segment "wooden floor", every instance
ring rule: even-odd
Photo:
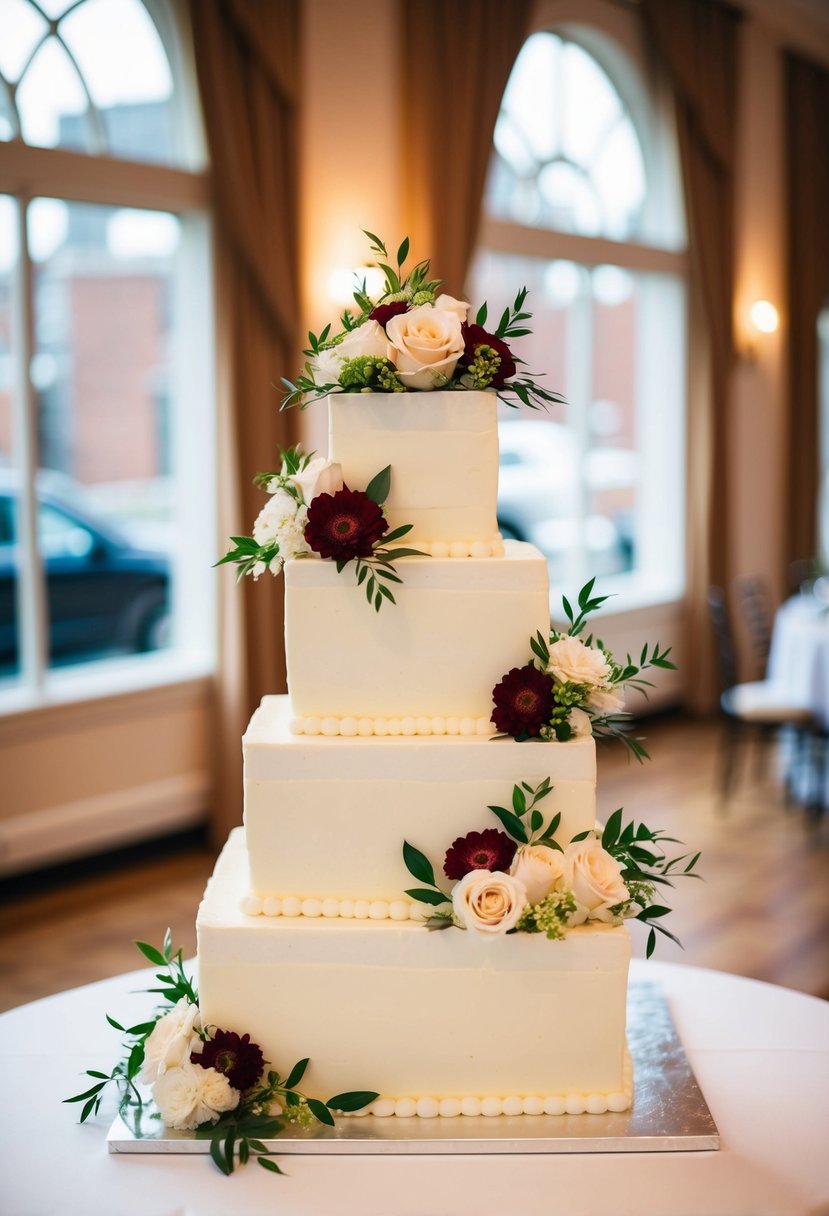
[[[799,808],[786,809],[774,778],[773,756],[767,777],[759,779],[752,763],[729,806],[719,809],[714,793],[719,730],[716,725],[673,717],[656,719],[642,725],[653,760],[642,765],[628,759],[617,744],[600,749],[598,811],[600,819],[622,804],[630,816],[662,828],[703,852],[700,869],[705,881],[681,881],[666,901],[676,908],[670,926],[683,940],[685,951],[660,938],[656,957],[738,973],[829,998],[829,814],[816,827]],[[191,837],[42,874],[7,881],[0,896],[0,1009],[140,966],[143,962],[131,942],[136,938],[160,944],[167,926],[187,956],[195,950],[194,916],[214,856],[202,842]],[[638,953],[642,952],[643,936],[635,932]]]

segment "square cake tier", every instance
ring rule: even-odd
[[[489,805],[511,808],[513,786],[525,781],[534,788],[549,777],[554,789],[539,805],[547,823],[559,811],[562,817],[556,840],[564,847],[575,834],[594,828],[595,819],[596,748],[591,736],[564,743],[537,743],[481,737],[308,737],[291,735],[288,697],[269,696],[255,712],[243,740],[245,819],[250,867],[249,890],[253,895],[326,899],[402,900],[405,889],[417,885],[402,863],[404,838],[432,859],[439,874],[446,850],[458,835],[500,825]]]

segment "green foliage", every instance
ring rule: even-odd
[[[555,841],[554,837],[560,825],[561,813],[554,815],[545,827],[543,814],[538,808],[538,804],[554,789],[548,776],[535,788],[524,782],[514,786],[512,797],[512,810],[497,806],[489,806],[488,809],[498,818],[506,832],[521,845],[532,845],[541,844],[560,850],[561,846]]]

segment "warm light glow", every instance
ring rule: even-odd
[[[757,300],[751,306],[749,314],[752,325],[757,332],[768,334],[775,332],[778,328],[779,320],[777,309],[767,300]]]
[[[332,271],[328,280],[328,289],[331,300],[340,308],[350,306],[353,302],[354,293],[364,280],[368,297],[374,299],[381,294],[385,283],[383,272],[377,267],[340,268]]]

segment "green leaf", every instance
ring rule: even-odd
[[[449,897],[445,895],[437,889],[421,888],[410,889],[405,891],[406,894],[416,901],[436,906],[451,902]]]
[[[433,866],[423,854],[408,842],[404,841],[403,848],[403,859],[409,872],[419,881],[433,887],[436,886],[435,876]]]
[[[530,830],[534,833],[542,826],[544,818],[542,812],[536,809],[532,811],[530,818]]]
[[[523,816],[526,811],[526,799],[524,793],[519,785],[515,785],[513,790],[512,799],[513,809],[517,816]]]
[[[351,1112],[362,1109],[374,1101],[379,1097],[379,1093],[372,1091],[350,1091],[336,1095],[328,1100],[326,1105],[333,1110],[345,1112]]]
[[[329,1126],[335,1126],[335,1120],[328,1108],[324,1103],[316,1099],[310,1098],[306,1098],[307,1105],[319,1122]]]
[[[300,1082],[306,1070],[309,1063],[309,1058],[305,1058],[296,1063],[284,1083],[284,1088],[288,1090],[294,1089]]]
[[[497,816],[508,833],[515,839],[524,844],[528,843],[528,838],[525,827],[520,819],[509,811],[502,807],[489,806],[488,809]]]
[[[93,1097],[88,1100],[83,1109],[80,1118],[80,1123],[84,1123],[92,1112],[93,1110],[97,1110],[99,1104],[99,1100],[97,1097]]]
[[[113,1018],[109,1014],[105,1014],[106,1019],[109,1024],[118,1031],[125,1032],[125,1028]]]
[[[265,1155],[259,1154],[256,1159],[259,1165],[270,1171],[284,1176],[284,1172],[273,1159]]]
[[[602,844],[603,848],[609,851],[612,846],[616,843],[621,829],[622,809],[620,808],[611,814],[604,828],[602,836]]]
[[[399,269],[405,262],[409,252],[410,243],[408,237],[405,237],[398,248],[397,255],[397,263]]]
[[[64,1104],[74,1103],[84,1101],[98,1094],[104,1087],[105,1082],[97,1084],[86,1091],[85,1092],[63,1100]]]
[[[211,1138],[210,1147],[210,1154],[214,1162],[219,1169],[225,1176],[229,1176],[232,1171],[232,1167],[228,1165],[224,1155],[221,1137],[215,1136]]]
[[[378,505],[382,505],[386,500],[390,491],[391,475],[391,466],[388,465],[376,475],[370,482],[365,491],[367,497]]]
[[[487,302],[484,302],[479,309],[476,316],[476,324],[483,327],[486,321],[488,310]]]
[[[140,941],[135,941],[135,944],[140,951],[149,961],[155,965],[165,966],[168,961],[158,949],[147,943]],[[230,538],[238,543],[246,538]]]

